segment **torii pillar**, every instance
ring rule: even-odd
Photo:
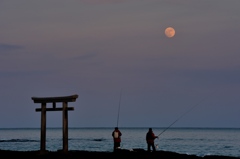
[[[68,152],[68,111],[70,110],[74,110],[74,107],[68,107],[68,102],[75,102],[78,97],[78,95],[70,95],[72,96],[53,97],[32,97],[32,99],[34,102],[35,103],[41,103],[41,108],[36,108],[36,112],[42,111],[41,112],[41,133],[40,150],[41,152],[45,152],[46,150],[46,111],[62,111],[63,119],[63,152]],[[62,107],[57,108],[55,104],[59,102],[62,102]],[[47,108],[47,103],[52,103],[52,108]]]

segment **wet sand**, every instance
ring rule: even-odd
[[[77,159],[240,159],[240,157],[220,156],[214,156],[212,155],[201,157],[194,155],[181,154],[173,152],[165,151],[148,152],[142,149],[134,149],[133,151],[125,150],[121,150],[117,152],[100,152],[92,151],[70,150],[66,153],[65,153],[61,151],[48,151],[44,152],[36,151],[18,151],[0,150],[0,155],[1,159],[9,158],[24,159]]]

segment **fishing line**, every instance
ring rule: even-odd
[[[118,110],[117,123],[117,128],[118,126],[119,120],[120,108],[121,102],[122,92],[122,88],[120,92],[120,96]]]
[[[174,124],[178,121],[184,116],[192,110],[199,105],[209,97],[210,96],[207,96],[201,100],[196,104],[190,108],[188,108],[190,109],[185,112],[178,118],[173,122],[166,128],[158,135],[157,134],[158,137],[162,134],[167,130]],[[215,91],[211,94],[212,95]]]

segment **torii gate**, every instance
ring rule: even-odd
[[[75,102],[78,97],[78,95],[74,94],[76,95],[57,97],[32,97],[32,99],[34,102],[35,103],[41,103],[41,108],[36,108],[36,112],[42,111],[41,112],[41,133],[40,150],[41,152],[45,152],[46,150],[46,111],[62,111],[63,113],[63,152],[68,152],[68,111],[70,110],[74,110],[74,107],[68,107],[68,102]],[[58,102],[62,102],[62,107],[58,107],[57,109],[56,104]],[[47,108],[47,103],[52,103],[52,108]]]

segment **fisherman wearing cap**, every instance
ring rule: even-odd
[[[159,137],[157,135],[156,137],[152,130],[152,128],[149,128],[149,130],[146,135],[146,139],[148,151],[149,153],[151,150],[151,146],[154,153],[156,150],[154,143],[154,140]]]

